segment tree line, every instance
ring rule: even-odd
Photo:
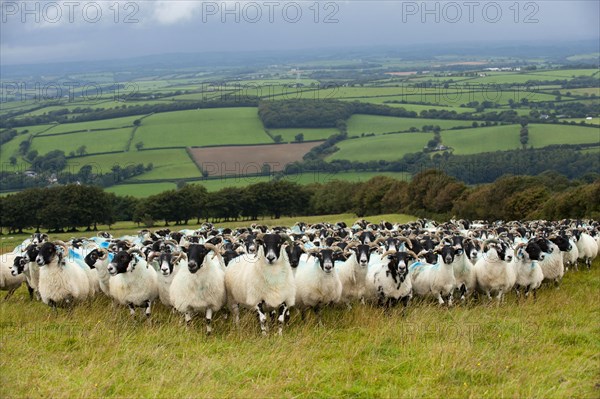
[[[335,180],[325,183],[302,185],[287,180],[275,180],[253,184],[241,188],[229,187],[210,193],[201,185],[190,184],[143,199],[138,199],[128,196],[121,197],[104,191],[98,186],[69,185],[30,189],[0,198],[0,224],[10,233],[21,232],[25,229],[46,229],[52,232],[73,231],[80,229],[95,230],[98,224],[109,225],[121,220],[134,222],[149,227],[159,223],[180,225],[207,220],[215,222],[253,220],[268,217],[276,219],[285,216],[297,216],[352,213],[362,216],[392,213],[403,213],[443,220],[453,218],[514,220],[536,218],[554,219],[592,217],[600,218],[600,178],[589,176],[585,179],[571,180],[556,172],[545,172],[535,176],[506,175],[491,183],[472,187],[440,170],[429,169],[415,175],[410,182],[383,176],[377,176],[365,182],[350,182]]]

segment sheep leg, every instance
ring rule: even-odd
[[[191,322],[192,318],[192,316],[191,312],[186,312],[184,316],[184,321],[185,319],[186,326],[189,326]]]
[[[443,305],[445,303],[442,296],[441,292],[437,292],[436,295],[437,300],[438,298],[438,303],[439,305]]]
[[[401,300],[403,306],[402,311],[402,316],[403,318],[406,317],[406,313],[408,305],[410,300],[410,296],[404,296],[406,297],[402,297]]]
[[[148,319],[151,315],[151,301],[146,301],[146,305],[145,314],[147,317]]]
[[[449,294],[448,293],[447,303],[449,307],[453,306],[453,293],[451,290]]]
[[[14,293],[18,287],[17,287],[15,288],[14,288],[8,291],[7,295],[4,298],[5,301],[11,297]]]
[[[233,319],[236,326],[239,326],[239,304],[234,304],[231,308],[234,317],[233,318]]]
[[[33,299],[34,290],[33,287],[30,286],[28,282],[26,282],[27,287],[29,295],[30,300],[34,300]]]
[[[323,325],[321,317],[320,308],[320,304],[317,304],[313,309],[314,313],[317,318],[319,326],[323,326]]]
[[[503,295],[503,291],[501,288],[498,292],[497,299],[499,304],[500,302],[501,304]]]
[[[50,299],[48,302],[48,304],[55,313],[58,313],[57,309],[57,305],[55,301]]]
[[[464,301],[466,298],[467,289],[465,284],[463,284],[460,286],[461,300],[462,301]]]
[[[212,310],[211,308],[207,308],[205,316],[206,320],[207,333],[209,336],[212,332],[212,324],[211,326],[212,320]]]
[[[283,328],[285,321],[285,317],[288,310],[287,304],[284,302],[280,305],[279,309],[279,313],[278,320],[279,324],[278,331],[278,335],[282,335]]]
[[[532,285],[527,285],[525,289],[525,298],[528,298],[531,286]]]
[[[537,299],[537,294],[536,296],[537,292],[537,289],[533,289],[533,297],[534,303]]]
[[[135,308],[133,304],[129,302],[128,307],[130,311],[130,315],[133,317],[135,317]]]
[[[262,302],[255,306],[260,324],[261,331],[262,335],[266,336],[267,335],[267,331],[266,320],[267,318],[263,308],[264,308],[265,303],[263,300]]]

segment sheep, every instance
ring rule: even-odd
[[[128,306],[131,315],[135,317],[135,307],[141,307],[145,308],[145,313],[148,318],[151,316],[151,308],[152,302],[158,298],[158,293],[157,272],[146,261],[141,251],[134,248],[126,251],[122,250],[115,254],[108,267],[108,271],[111,275],[110,284],[110,294],[116,301],[122,305]]]
[[[24,256],[25,265],[22,271],[25,276],[28,286],[32,288],[37,299],[41,301],[41,297],[39,291],[39,266],[35,260],[39,253],[39,245],[31,243],[25,249]]]
[[[99,288],[105,295],[110,297],[110,275],[108,271],[108,263],[112,260],[113,254],[109,254],[104,248],[95,248],[85,256],[84,261],[91,269],[95,269],[97,274]]]
[[[341,254],[341,249],[336,247],[325,249],[320,249],[316,248],[310,251],[308,261],[300,263],[295,273],[296,293],[296,305],[301,311],[304,316],[304,309],[311,308],[319,318],[319,323],[321,323],[319,311],[321,306],[325,306],[332,303],[336,303],[340,301],[342,292],[342,284],[334,266],[336,258],[339,258]]]
[[[578,267],[577,261],[578,263],[579,251],[575,239],[571,236],[572,237],[562,236],[566,239],[568,239],[570,246],[570,250],[563,253],[563,263],[565,266],[565,270],[568,271],[570,266],[574,266],[577,271]]]
[[[527,297],[530,291],[533,291],[533,297],[536,298],[536,292],[544,279],[544,275],[539,263],[544,260],[545,256],[540,247],[534,240],[527,243],[521,243],[516,246],[514,250],[514,256],[511,263],[516,273],[516,281],[514,287],[518,297],[520,294],[520,288],[525,287],[525,296]]]
[[[435,247],[434,253],[441,254],[442,261],[435,264],[419,262],[413,263],[409,268],[409,272],[414,293],[420,296],[432,295],[437,298],[439,305],[445,304],[443,297],[446,296],[448,306],[451,306],[453,301],[453,292],[456,286],[456,280],[454,276],[453,264],[456,251],[454,247],[449,245]]]
[[[579,229],[574,229],[572,233],[576,243],[579,253],[578,259],[583,260],[587,266],[588,270],[591,268],[591,264],[593,260],[594,260],[598,253],[598,245],[593,237]]]
[[[147,262],[151,262],[154,258],[158,256],[159,260],[158,264],[160,273],[157,273],[157,277],[159,297],[162,304],[168,307],[173,306],[170,296],[170,287],[175,276],[179,270],[179,261],[181,258],[180,253],[176,252],[173,253],[169,252],[153,252],[148,258]]]
[[[478,254],[477,247],[473,239],[464,239],[462,243],[462,250],[456,256],[453,265],[453,270],[456,282],[456,287],[460,293],[460,298],[463,302],[468,295],[476,289],[477,283],[474,267],[474,262],[476,262]]]
[[[72,262],[82,268],[87,275],[90,286],[89,295],[93,296],[100,291],[99,279],[98,274],[94,267],[89,266],[85,261],[84,257],[85,257],[87,250],[82,247],[78,248],[69,248],[68,255],[68,260]]]
[[[389,307],[394,305],[401,301],[405,310],[412,296],[412,283],[409,274],[409,266],[408,262],[417,260],[418,256],[413,252],[409,250],[405,252],[398,252],[392,249],[385,252],[380,258],[382,262],[369,268],[369,272],[367,276],[367,295],[371,298],[377,297],[379,305]]]
[[[171,302],[176,310],[185,315],[185,321],[189,324],[195,312],[205,312],[207,335],[212,333],[212,318],[213,312],[217,312],[226,304],[227,298],[225,283],[225,274],[219,262],[213,259],[220,254],[218,247],[209,243],[204,244],[192,244],[188,249],[188,256],[184,253],[174,254],[176,258],[173,263],[178,263],[180,270],[173,278],[170,288],[170,294]],[[212,251],[213,255],[209,256]]]
[[[366,278],[368,271],[368,267],[371,257],[371,253],[379,247],[375,244],[360,244],[356,242],[351,242],[346,248],[346,252],[351,252],[351,255],[343,262],[336,266],[340,280],[342,284],[342,290],[341,301],[350,306],[350,302],[359,298],[363,304],[366,287]]]
[[[477,281],[477,289],[486,294],[491,300],[491,292],[497,293],[497,297],[498,301],[502,301],[504,293],[510,290],[514,286],[516,278],[514,267],[508,266],[514,255],[507,253],[508,245],[502,241],[494,239],[487,239],[482,244],[482,255],[474,266],[475,273]]]
[[[85,271],[77,264],[67,260],[68,249],[64,243],[60,241],[43,243],[35,260],[40,267],[39,274],[39,291],[42,301],[54,309],[58,306],[64,304],[70,304],[74,301],[83,301],[88,297],[90,289],[90,285],[88,277]]]
[[[24,265],[23,257],[18,255],[17,251],[12,253],[0,255],[0,290],[8,292],[4,299],[6,300],[27,280],[23,274],[13,273],[14,269],[22,264]],[[30,292],[30,298],[32,295],[32,291],[28,285]]]
[[[544,258],[546,259],[540,261],[539,264],[543,273],[544,280],[549,281],[554,281],[556,288],[559,286],[565,271],[564,264],[564,258],[563,253],[568,253],[571,249],[571,245],[567,239],[561,236],[552,235],[549,239],[550,240],[542,239],[537,240],[537,243],[545,254]]]
[[[234,315],[234,323],[239,324],[239,304],[257,310],[262,334],[266,336],[266,311],[277,309],[279,325],[278,334],[282,334],[284,321],[289,308],[295,305],[296,287],[286,250],[281,251],[283,244],[283,238],[277,234],[261,234],[256,237],[259,248],[256,255],[247,255],[233,259],[228,266],[225,273],[225,280],[227,289],[228,303]]]

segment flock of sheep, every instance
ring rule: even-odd
[[[136,235],[115,239],[108,233],[100,233],[95,237],[49,242],[46,234],[35,234],[2,258],[0,265],[0,289],[9,291],[7,298],[21,285],[26,284],[30,295],[53,307],[75,304],[102,293],[130,309],[131,315],[140,306],[150,318],[152,304],[157,300],[183,314],[188,323],[196,313],[204,314],[209,334],[212,330],[211,322],[214,313],[228,306],[235,322],[239,322],[239,305],[257,312],[262,333],[266,334],[268,316],[276,317],[280,335],[293,306],[302,310],[313,309],[316,315],[324,305],[370,301],[386,307],[401,303],[406,307],[413,296],[432,297],[441,305],[451,306],[455,297],[463,301],[474,294],[483,299],[495,296],[500,302],[504,294],[514,289],[518,295],[533,293],[546,281],[558,285],[568,267],[577,268],[580,261],[590,268],[600,246],[600,225],[593,221],[544,221],[496,223],[474,222],[462,220],[440,224],[425,220],[404,224],[372,223],[359,219],[354,225],[321,223],[310,225],[298,223],[290,228],[255,225],[237,229],[216,229],[208,223],[195,230],[172,231],[165,229],[152,232],[144,229]]]

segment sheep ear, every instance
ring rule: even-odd
[[[523,249],[521,248],[517,250],[517,258],[519,259],[523,259],[524,257]]]
[[[464,251],[463,250],[462,248],[458,249],[457,248],[456,254],[458,255],[462,255]]]

